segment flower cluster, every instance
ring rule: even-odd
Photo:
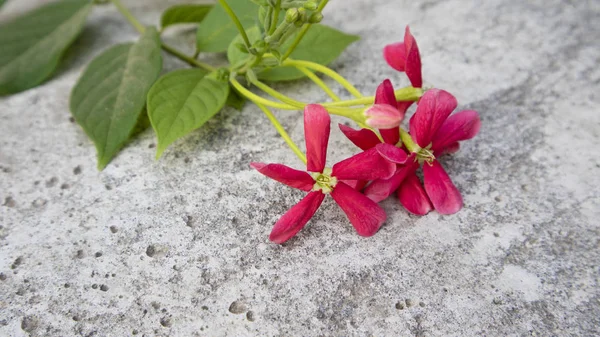
[[[376,233],[386,219],[386,214],[377,203],[396,192],[400,203],[410,212],[417,215],[424,215],[433,210],[441,214],[453,214],[460,210],[463,204],[461,194],[437,159],[442,155],[454,153],[459,150],[459,142],[472,138],[478,133],[480,126],[478,113],[471,110],[462,111],[452,114],[458,104],[456,98],[446,91],[438,89],[427,89],[417,103],[416,111],[410,119],[408,132],[399,126],[412,102],[397,101],[391,81],[387,79],[378,86],[373,105],[365,110],[366,124],[371,128],[353,129],[340,123],[339,128],[348,139],[363,151],[328,168],[324,165],[330,131],[330,118],[326,108],[320,105],[307,105],[304,111],[304,125],[307,160],[307,171],[299,171],[280,164],[251,163],[251,166],[263,174],[287,185],[309,193],[279,219],[273,229],[269,239],[277,243],[285,242],[303,228],[317,210],[327,194],[330,194],[347,216],[359,235],[370,236]],[[391,67],[406,74],[414,88],[422,88],[421,59],[416,41],[407,26],[403,42],[388,45],[384,49],[384,58]],[[423,183],[416,173],[422,169]]]

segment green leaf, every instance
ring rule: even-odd
[[[177,24],[188,23],[200,23],[211,10],[213,7],[213,5],[203,5],[185,4],[183,5],[176,5],[169,8],[162,14],[161,21],[161,26],[163,29],[169,26]]]
[[[162,68],[162,60],[159,37],[157,31],[153,28],[148,27],[138,42],[118,45],[107,50],[94,59],[87,68],[71,93],[70,106],[71,111],[77,123],[81,125],[88,136],[94,143],[97,150],[98,168],[103,169],[113,157],[129,139],[143,110],[147,94],[151,87],[158,77]]]
[[[245,97],[238,93],[235,89],[231,88],[229,94],[227,98],[226,105],[240,111],[242,110],[246,102],[247,101]]]
[[[4,6],[5,0],[0,0],[0,8],[3,4]]]
[[[249,57],[248,53],[243,51],[243,49],[239,48],[239,44],[244,45],[243,38],[238,34],[231,42],[227,50],[227,57],[230,64],[234,65],[238,64],[243,61]],[[251,44],[261,38],[261,32],[257,26],[254,26],[246,30],[246,33]]]
[[[151,123],[158,137],[157,158],[161,156],[165,149],[176,140],[199,128],[211,118],[225,105],[229,92],[229,86],[226,81],[218,80],[215,72],[208,75],[206,71],[201,69],[180,69],[167,74],[160,78],[154,85],[148,94],[147,107]]]
[[[225,52],[231,42],[239,33],[235,25],[221,5],[217,4],[204,19],[199,25],[197,32],[197,50],[205,52]],[[245,28],[255,25],[255,20],[259,6],[248,0],[226,0],[239,19],[242,24]]]
[[[22,91],[37,86],[49,77],[54,72],[58,65],[62,55],[80,33],[92,6],[89,1],[75,0],[69,0],[46,5],[11,21],[0,25],[0,95],[4,95]]]
[[[324,65],[328,64],[335,60],[350,44],[358,40],[359,36],[346,34],[328,26],[314,23],[290,56],[293,59],[310,61]],[[262,80],[271,81],[286,81],[298,79],[304,77],[304,74],[292,67],[277,67],[267,69],[257,73],[257,77]],[[227,53],[230,64],[235,64],[248,56],[240,52],[234,45],[243,39],[238,35],[232,42]],[[260,33],[257,27],[252,27],[247,33],[251,43],[260,38]],[[280,49],[283,54],[289,48],[297,35],[292,35]]]

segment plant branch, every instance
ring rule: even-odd
[[[120,0],[110,0],[117,8],[119,11],[129,22],[140,34],[144,34],[145,28],[131,13],[121,2]]]
[[[232,86],[241,94],[256,104],[259,104],[267,106],[284,110],[298,110],[298,107],[282,103],[275,102],[264,98],[257,95],[253,93],[240,84],[235,78],[235,74],[232,73],[229,80]]]
[[[304,74],[310,79],[318,86],[332,99],[337,102],[341,100],[340,99],[322,80],[312,72],[306,68],[301,66],[296,66],[296,68]],[[352,105],[347,105],[350,106]]]
[[[204,69],[210,72],[212,72],[216,70],[216,69],[208,64],[199,61],[192,57],[190,57],[182,53],[174,48],[163,43],[162,44],[162,49],[166,51],[168,53],[178,58],[192,66]]]
[[[343,77],[336,72],[331,69],[327,67],[314,62],[306,61],[294,60],[288,59],[281,64],[284,66],[292,66],[294,67],[299,66],[307,68],[321,72],[326,75],[333,79],[341,85],[349,92],[356,97],[359,98],[363,97],[361,93],[350,83]]]
[[[269,109],[263,105],[255,102],[256,105],[263,111],[266,116],[271,122],[280,135],[284,140],[290,148],[303,163],[306,164],[307,160],[305,155],[293,141],[279,122]]]
[[[284,103],[294,106],[298,109],[303,109],[308,103],[301,102],[287,96],[281,93],[260,81],[256,80],[251,83],[266,93],[279,100]]]
[[[273,35],[277,26],[279,18],[281,4],[281,0],[277,0],[274,10],[272,18],[272,20],[270,28],[268,32],[268,35]]]
[[[375,98],[374,96],[369,96],[367,97],[363,97],[351,100],[333,102],[321,103],[325,107],[346,107],[364,105],[373,105]],[[395,96],[398,101],[416,101],[423,95],[423,90],[419,88],[409,87],[399,89],[395,90]]]
[[[249,51],[251,47],[251,45],[245,30],[243,26],[235,13],[227,3],[226,0],[219,0],[219,2],[236,26],[242,37]]]
[[[308,23],[310,24],[305,24],[300,31],[290,47],[281,58],[282,61],[286,60],[293,52],[295,49],[299,44],[304,37],[305,35],[312,25],[312,24]],[[320,13],[324,8],[327,4],[329,0],[322,0],[319,5],[315,11],[315,13]]]

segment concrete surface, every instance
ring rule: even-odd
[[[267,237],[274,221],[303,195],[256,174],[247,166],[250,161],[282,162],[301,167],[255,106],[248,105],[242,113],[227,109],[205,127],[172,147],[160,161],[153,161],[155,138],[150,130],[140,135],[102,172],[96,171],[94,147],[69,119],[67,94],[88,62],[110,44],[135,39],[136,34],[111,6],[95,9],[86,29],[55,78],[38,88],[0,99],[0,336],[581,336],[600,335],[600,158],[599,71],[600,53],[600,4],[596,1],[519,0],[473,1],[344,0],[331,2],[326,11],[326,23],[362,36],[333,66],[366,93],[372,92],[384,77],[391,77],[398,86],[408,82],[383,63],[380,50],[386,43],[401,39],[404,25],[410,24],[421,48],[426,82],[456,94],[462,107],[479,110],[483,123],[480,135],[444,164],[465,198],[465,209],[453,216],[410,217],[393,198],[383,203],[390,219],[377,235],[368,239],[358,237],[334,202],[327,201],[306,230],[283,247],[269,243]],[[129,1],[124,1],[146,24],[157,24],[160,11],[176,1]],[[325,98],[307,82],[279,86],[286,92],[314,102]],[[331,138],[330,163],[356,150],[337,132]],[[45,1],[9,1],[0,14],[3,21]],[[296,140],[303,136],[300,113],[277,112]],[[189,32],[180,38],[169,32],[169,42],[185,47],[195,39]],[[168,70],[184,66],[167,56]]]

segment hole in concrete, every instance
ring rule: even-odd
[[[241,314],[245,312],[246,312],[247,309],[245,304],[243,302],[239,301],[234,301],[230,306],[228,310],[232,313],[235,314]]]

